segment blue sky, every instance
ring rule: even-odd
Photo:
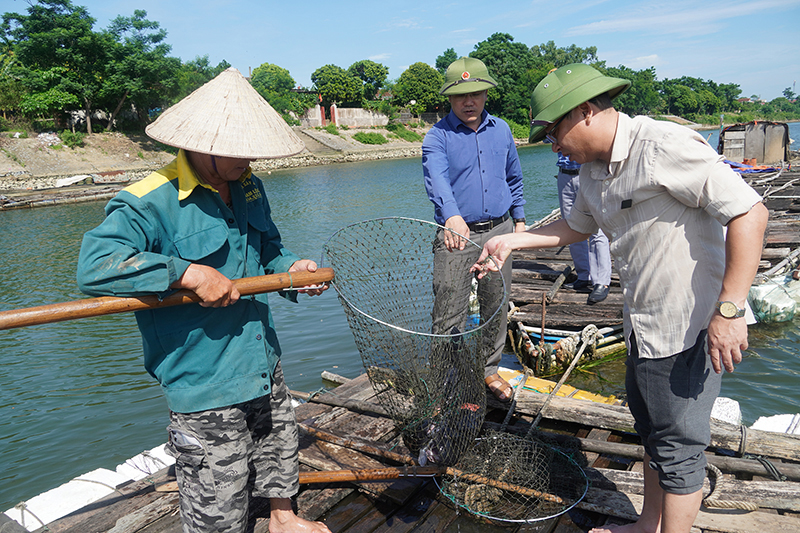
[[[497,32],[507,33],[528,47],[553,40],[557,46],[596,46],[598,57],[610,66],[624,65],[637,70],[654,66],[659,79],[687,76],[740,85],[743,96],[757,95],[768,100],[782,95],[782,91],[800,81],[800,0],[684,0],[638,1],[612,0],[514,1],[430,0],[423,2],[305,1],[205,0],[72,0],[74,5],[84,5],[97,21],[95,29],[105,28],[116,15],[131,16],[134,9],[143,9],[167,31],[173,54],[185,61],[207,54],[213,65],[225,59],[244,74],[266,61],[288,69],[298,85],[311,86],[310,73],[327,63],[346,68],[361,59],[371,59],[387,66],[394,80],[411,64],[420,61],[433,65],[437,57],[452,46],[459,55],[468,55],[477,43]],[[25,0],[0,0],[0,11],[26,12]]]

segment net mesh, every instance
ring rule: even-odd
[[[544,441],[529,435],[524,437],[504,432],[490,431],[475,441],[473,447],[465,452],[458,463],[443,476],[439,485],[441,492],[457,505],[475,514],[500,522],[521,522],[528,523],[555,517],[568,511],[584,497],[588,488],[588,482],[582,469],[575,459],[583,457],[575,450],[571,453],[563,451]]]
[[[324,258],[334,269],[336,290],[378,402],[391,415],[406,445],[421,465],[434,464],[447,467],[439,483],[442,493],[455,504],[475,514],[502,522],[532,522],[556,516],[571,509],[585,494],[589,484],[581,468],[570,455],[529,434],[525,438],[505,432],[505,428],[479,436],[486,410],[484,365],[498,338],[506,292],[501,273],[493,272],[479,284],[469,271],[480,255],[481,247],[467,240],[465,253],[452,253],[443,249],[442,237],[446,229],[429,222],[404,218],[382,218],[351,225],[336,232],[324,246]]]
[[[499,309],[506,299],[501,273],[492,273],[496,287],[481,291],[469,270],[480,254],[482,248],[468,240],[464,252],[456,254],[443,250],[442,237],[446,229],[432,223],[408,218],[381,218],[350,225],[336,232],[324,246],[325,258],[336,272],[334,285],[344,309],[364,366],[379,403],[392,417],[406,445],[422,464],[453,465],[478,436],[485,414],[484,364],[499,332]]]

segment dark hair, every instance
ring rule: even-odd
[[[601,111],[605,110],[613,107],[612,101],[608,93],[603,93],[587,101],[597,107]]]

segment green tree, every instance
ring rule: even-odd
[[[264,94],[273,93],[280,95],[284,95],[290,92],[295,86],[295,81],[288,70],[273,64],[268,63],[264,63],[252,70],[250,81],[251,85],[260,93]]]
[[[449,65],[458,59],[458,55],[453,48],[449,48],[436,58],[435,67],[438,72],[443,76],[444,76]]]
[[[597,47],[580,48],[573,44],[565,48],[560,48],[555,45],[554,41],[547,41],[549,42],[531,47],[531,54],[537,59],[539,63],[547,63],[552,64],[552,68],[558,68],[565,65],[573,63],[586,63],[595,66],[604,66],[604,62],[600,62],[597,57]]]
[[[7,13],[3,16],[4,39],[15,42],[15,50],[21,66],[21,80],[29,91],[22,103],[25,109],[42,109],[45,102],[53,102],[60,99],[66,106],[61,110],[81,109],[86,113],[87,133],[93,132],[91,120],[95,102],[101,90],[113,42],[106,35],[92,31],[94,20],[84,7],[75,6],[68,0],[39,0],[28,5],[27,14]],[[70,95],[75,98],[53,98],[54,95]]]
[[[469,56],[479,59],[487,66],[489,73],[498,83],[497,87],[489,91],[489,96],[486,107],[489,112],[512,120],[519,123],[524,123],[528,121],[529,98],[534,87],[530,87],[525,84],[526,78],[525,73],[535,66],[535,58],[526,45],[522,43],[516,43],[511,35],[504,33],[495,33],[486,40],[475,45],[475,49]]]
[[[20,104],[26,93],[25,89],[21,82],[12,73],[14,67],[16,63],[16,58],[9,44],[0,55],[0,110],[4,119],[8,118],[9,114],[19,109]]]
[[[419,61],[409,66],[402,74],[394,86],[394,104],[400,107],[407,107],[413,114],[420,114],[424,112],[436,112],[446,103],[446,98],[438,93],[444,81],[443,76],[428,64]]]
[[[150,111],[164,106],[178,91],[177,74],[180,64],[179,58],[167,56],[172,48],[164,42],[167,32],[161,28],[158,22],[147,20],[147,13],[143,10],[136,10],[131,17],[117,16],[106,31],[117,45],[113,48],[108,66],[108,76],[103,88],[103,95],[109,100],[111,112],[109,123],[110,130],[114,127],[116,117],[126,101],[133,104],[142,126],[146,125],[149,120]]]
[[[319,95],[321,96],[323,105],[327,106],[334,104],[345,107],[359,105],[361,101],[362,93],[362,84],[361,80],[349,74],[343,68],[330,64],[319,68],[312,73],[311,79]]]
[[[231,66],[227,61],[223,60],[215,67],[211,66],[208,55],[198,56],[194,59],[182,64],[177,73],[177,83],[178,87],[177,92],[170,100],[169,105],[176,103],[206,83]]]
[[[383,86],[388,76],[389,71],[387,67],[371,60],[361,60],[351,65],[347,71],[350,75],[360,79],[363,83],[363,96],[364,100],[374,100],[378,92]]]
[[[785,99],[789,100],[794,100],[798,97],[797,96],[794,92],[791,87],[788,87],[783,90],[782,94]]]
[[[299,123],[295,117],[301,115],[310,107],[314,105],[314,95],[293,92],[295,82],[288,70],[270,63],[264,63],[252,71],[250,83],[289,124],[295,124]]]
[[[656,77],[656,72],[654,67],[637,71],[621,65],[617,67],[604,68],[604,73],[610,76],[631,80],[631,86],[614,100],[614,104],[617,109],[630,115],[644,115],[653,114],[659,111],[662,104],[662,99],[659,93]]]

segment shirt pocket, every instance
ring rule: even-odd
[[[190,234],[184,235],[178,235],[174,240],[174,245],[179,257],[191,262],[198,262],[215,254],[224,248],[228,241],[228,232],[227,228],[221,225],[216,225],[198,230]]]

